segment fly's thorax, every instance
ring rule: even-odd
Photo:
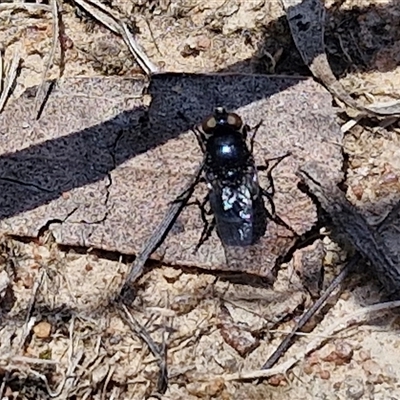
[[[207,140],[206,147],[206,164],[211,168],[217,169],[222,167],[234,169],[248,164],[251,154],[243,137],[240,132],[230,130],[229,128],[221,127],[218,131]]]

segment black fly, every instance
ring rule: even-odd
[[[204,120],[202,124],[194,130],[199,143],[204,155],[204,176],[210,191],[202,203],[197,202],[201,209],[203,219],[205,226],[196,250],[206,241],[215,227],[223,245],[237,247],[251,246],[265,233],[267,218],[273,219],[280,224],[288,227],[275,213],[272,197],[273,193],[268,192],[259,186],[258,171],[267,168],[261,167],[257,168],[253,156],[253,148],[254,138],[257,128],[255,128],[249,144],[247,144],[249,128],[236,113],[228,113],[223,107],[215,109],[214,114]],[[263,196],[267,197],[272,209],[271,213],[265,208]],[[213,218],[210,224],[205,216],[213,214]],[[204,206],[209,202],[211,210],[207,211]],[[270,185],[273,191],[273,184],[271,176]],[[288,155],[284,155],[280,160]]]

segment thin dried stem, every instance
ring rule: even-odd
[[[53,65],[54,59],[56,53],[60,35],[59,30],[59,24],[58,5],[57,0],[51,0],[52,24],[52,45],[48,60],[45,68],[42,75],[42,81],[37,91],[35,98],[34,106],[34,110],[35,118],[38,118],[40,113],[40,108],[39,103],[42,104],[43,98],[42,98],[44,90],[46,80],[48,73],[50,69]]]
[[[8,356],[2,356],[0,359],[0,363],[4,362],[5,363],[6,363],[8,367],[10,364],[22,364],[51,365],[55,365],[59,364],[59,362],[55,360],[40,359],[38,358],[22,356],[10,355]]]
[[[303,315],[290,334],[287,335],[263,366],[262,369],[268,369],[272,367],[287,350],[291,345],[296,333],[304,327],[312,317],[312,316],[318,312],[326,301],[336,288],[340,286],[361,258],[357,253],[345,266],[339,274],[331,283],[324,293]]]
[[[39,11],[43,11],[50,12],[52,8],[48,5],[35,3],[19,2],[14,2],[12,3],[6,3],[0,4],[0,12],[5,11],[14,11],[19,9],[29,11],[27,12]]]
[[[0,49],[0,96],[1,96],[3,89],[3,83],[4,76],[3,78],[4,60],[3,62],[4,57],[4,53],[3,49]]]
[[[157,391],[164,394],[167,389],[168,379],[168,375],[167,366],[164,353],[165,349],[157,345],[149,334],[145,329],[133,316],[129,311],[127,307],[123,304],[118,304],[117,309],[120,316],[128,325],[131,330],[146,343],[148,347],[151,352],[157,359],[160,372],[157,387]]]
[[[27,338],[30,332],[32,327],[36,321],[36,318],[32,316],[33,309],[36,301],[37,295],[42,283],[44,275],[44,270],[41,270],[38,278],[36,279],[32,289],[32,293],[31,297],[29,301],[27,313],[24,326],[19,345],[19,350],[21,350],[24,345]]]
[[[129,30],[127,25],[122,21],[121,26],[123,30],[123,38],[126,44],[134,56],[136,61],[139,65],[145,72],[147,75],[151,75],[157,73],[158,69],[155,64],[151,62],[144,52],[136,42],[132,34]]]
[[[136,61],[146,74],[149,75],[159,72],[158,68],[149,59],[135,40],[126,23],[122,22],[116,17],[112,13],[109,9],[97,1],[91,0],[90,2],[83,0],[75,0],[78,5],[79,5],[96,20],[101,23],[113,32],[122,37],[134,57]]]
[[[0,97],[0,112],[2,112],[6,103],[8,99],[16,79],[17,73],[20,64],[21,56],[20,58],[21,50],[21,46],[18,46],[15,51],[15,52],[7,74],[4,70],[4,87]],[[0,69],[3,70],[3,67]]]

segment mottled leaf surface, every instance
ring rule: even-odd
[[[341,150],[342,135],[335,121],[331,95],[311,79],[241,75],[199,75],[161,74],[153,78],[150,84],[141,79],[78,78],[61,80],[56,84],[39,120],[33,120],[34,91],[30,90],[15,102],[10,104],[0,118],[0,167],[0,229],[6,233],[24,236],[37,236],[42,228],[49,226],[60,244],[92,247],[130,254],[136,254],[163,217],[169,204],[191,178],[201,159],[201,153],[190,127],[212,112],[215,106],[221,105],[240,114],[245,122],[251,126],[264,121],[256,136],[255,155],[257,164],[264,165],[264,160],[282,155],[291,150],[293,154],[281,162],[273,173],[276,188],[275,203],[277,214],[299,234],[308,231],[315,223],[316,211],[312,201],[297,188],[296,170],[307,161],[314,160],[324,163],[332,181],[341,180],[342,157]],[[199,211],[194,205],[183,211],[170,235],[154,256],[174,265],[191,265],[209,269],[228,269],[223,249],[215,232],[197,253],[193,253],[203,227]],[[285,256],[294,243],[291,232],[271,222],[259,245],[257,258],[246,266],[246,272],[267,276],[278,260]],[[207,190],[201,183],[193,195],[201,199]],[[266,174],[260,172],[261,185],[267,186]],[[239,262],[235,269],[242,268]]]

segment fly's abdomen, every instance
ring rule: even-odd
[[[253,241],[253,216],[251,207],[244,210],[236,201],[231,204],[224,204],[221,197],[217,196],[215,192],[210,192],[210,202],[216,221],[216,229],[222,243],[228,246],[244,246],[251,245]],[[244,214],[240,215],[245,212],[245,217],[243,218]]]
[[[224,245],[233,246],[245,246],[252,245],[258,236],[254,229],[256,224],[260,221],[256,221],[255,217],[259,218],[258,208],[260,197],[254,190],[252,182],[245,180],[242,185],[236,186],[225,186],[213,185],[210,194],[210,202],[216,221],[216,228],[219,236]]]

